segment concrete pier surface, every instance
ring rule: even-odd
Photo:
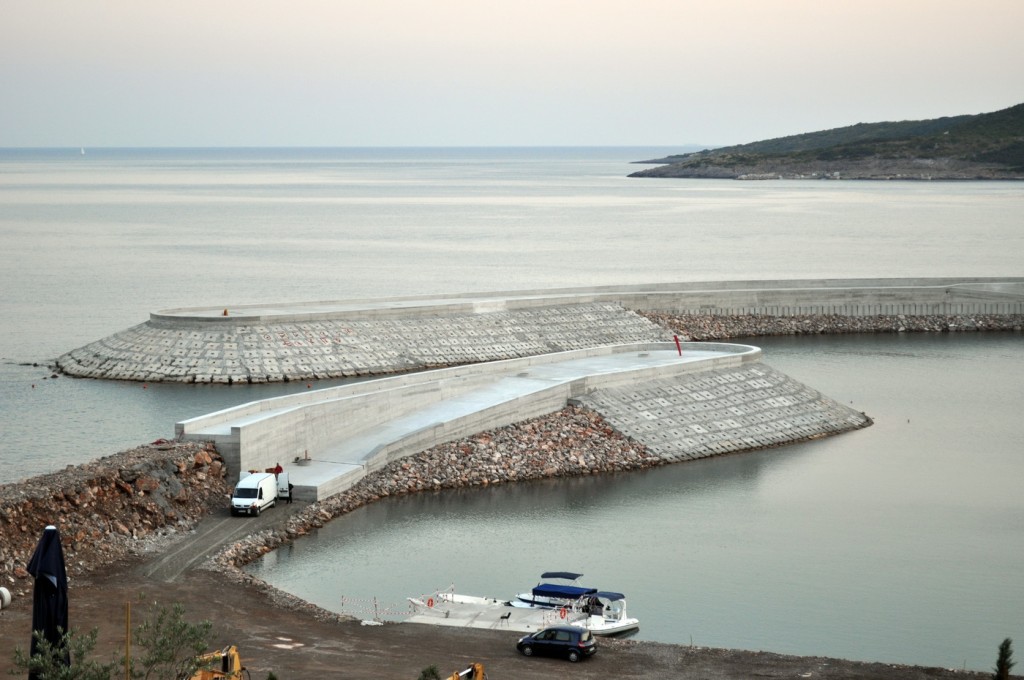
[[[439,367],[525,357],[597,346],[672,340],[672,334],[637,312],[698,314],[789,316],[806,315],[871,316],[875,315],[1024,314],[1024,278],[880,279],[694,282],[293,303],[174,309],[151,313],[148,321],[64,354],[56,360],[58,369],[71,376],[148,382],[253,383],[393,374]]]
[[[595,410],[621,432],[644,443],[668,463],[779,445],[856,429],[871,423],[867,416],[843,406],[762,363],[760,350],[752,346],[718,343],[643,343],[600,347],[395,376],[254,402],[178,423],[175,430],[179,438],[214,441],[230,470],[263,470],[281,462],[288,470],[296,498],[313,501],[346,491],[366,475],[394,461],[439,444],[560,410],[572,399]]]

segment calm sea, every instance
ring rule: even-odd
[[[0,150],[0,463],[12,479],[57,469],[172,434],[175,420],[306,386],[176,386],[52,379],[43,364],[64,352],[146,320],[150,311],[171,307],[651,282],[772,278],[930,276],[1019,276],[1024,269],[1024,185],[1009,183],[915,183],[749,182],[626,179],[632,161],[678,151],[665,148],[538,149],[74,150]],[[762,340],[767,362],[877,419],[874,427],[827,441],[609,479],[546,483],[408,499],[364,509],[306,543],[327,548],[337,571],[330,591],[308,594],[329,607],[343,595],[397,600],[454,583],[462,591],[505,596],[531,584],[544,569],[579,569],[602,587],[626,591],[646,639],[988,670],[1003,637],[1021,639],[1024,443],[1017,424],[1024,383],[1020,334]],[[306,556],[318,550],[301,543],[259,569],[301,591]],[[547,521],[575,539],[551,542]],[[476,559],[501,554],[503,568]]]

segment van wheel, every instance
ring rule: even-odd
[[[259,517],[261,513],[262,507],[257,505],[255,509],[255,516],[258,517]]]
[[[522,648],[521,652],[523,655],[528,657],[533,655],[533,650],[531,646],[527,645]]]
[[[570,650],[568,654],[568,660],[571,662],[577,662],[580,658],[580,653],[576,650]]]

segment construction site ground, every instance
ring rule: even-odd
[[[182,604],[190,621],[210,620],[214,631],[212,648],[236,643],[252,679],[307,680],[330,678],[416,680],[424,668],[435,665],[443,677],[474,662],[483,663],[489,680],[560,678],[596,679],[655,678],[814,678],[883,680],[937,678],[982,678],[990,675],[962,671],[744,651],[601,638],[596,657],[575,664],[559,659],[522,657],[514,645],[521,633],[400,623],[366,627],[357,621],[321,620],[305,608],[286,605],[262,588],[201,567],[217,549],[256,528],[278,525],[302,505],[297,503],[276,508],[257,518],[232,518],[226,509],[206,517],[194,531],[166,542],[150,555],[75,579],[69,587],[70,627],[84,632],[96,627],[101,632],[96,655],[103,660],[120,657],[124,649],[126,603],[131,603],[134,624],[147,612],[147,603]],[[14,647],[27,648],[31,632],[31,595],[16,597],[10,607],[0,611],[0,676],[13,666]]]

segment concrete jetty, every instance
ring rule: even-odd
[[[176,435],[183,439],[213,440],[230,470],[265,469],[284,462],[299,499],[317,500],[345,491],[367,475],[398,459],[459,438],[560,410],[572,399],[593,408],[622,432],[646,444],[668,463],[778,445],[848,431],[871,423],[865,415],[841,405],[762,363],[758,347],[721,343],[642,343],[592,348],[401,375],[259,401],[176,423]]]
[[[432,368],[531,356],[598,346],[672,340],[671,333],[636,312],[769,316],[828,315],[862,317],[875,315],[1024,314],[1024,278],[952,278],[944,279],[855,279],[700,282],[482,293],[281,304],[172,309],[151,313],[148,321],[66,353],[55,361],[58,369],[71,376],[150,382],[223,383],[256,383],[393,374]]]

